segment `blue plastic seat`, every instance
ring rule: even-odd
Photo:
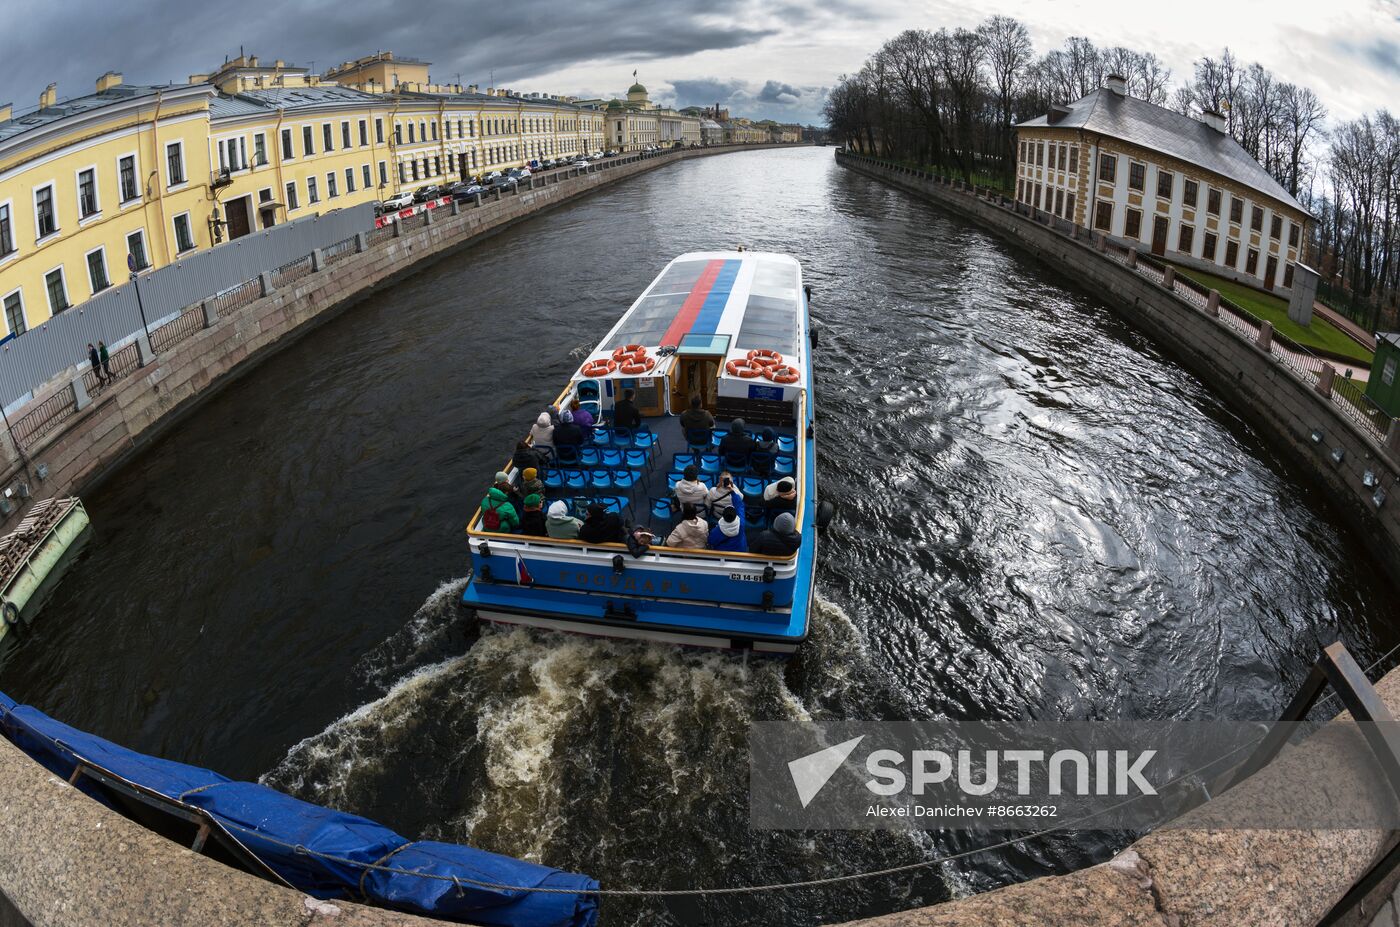
[[[573,445],[560,445],[555,448],[556,462],[563,466],[576,466],[580,463],[579,448]]]
[[[551,467],[544,470],[542,479],[547,489],[561,489],[565,484],[565,478],[564,471],[558,468]]]
[[[612,471],[607,469],[594,469],[589,471],[589,485],[596,490],[607,490],[612,488]]]
[[[598,496],[593,500],[603,505],[606,510],[614,513],[621,514],[628,506],[628,501],[625,497],[613,496]]]
[[[723,455],[723,468],[727,470],[732,474],[737,475],[748,472],[749,453],[745,452],[732,452]]]
[[[765,485],[764,479],[758,477],[746,476],[738,479],[738,485],[745,498],[746,505],[748,505],[751,498],[761,503]]]
[[[689,429],[686,434],[688,450],[692,453],[700,453],[707,452],[712,446],[711,432],[707,429]]]
[[[678,482],[684,478],[684,473],[681,471],[676,471],[674,470],[667,473],[668,487],[673,490]]]
[[[588,485],[588,477],[585,471],[581,469],[570,468],[564,471],[564,487],[571,490],[580,490],[585,489]]]
[[[696,465],[699,463],[696,455],[691,453],[676,453],[673,455],[672,466],[672,470],[684,470],[687,466]]]
[[[725,435],[729,433],[727,428],[716,428],[711,433],[711,446],[717,448]]]
[[[630,490],[637,482],[639,475],[637,471],[623,468],[619,468],[611,471],[612,486],[617,489],[622,490]]]
[[[623,460],[623,451],[617,448],[607,448],[601,450],[599,464],[605,467],[614,468],[622,466]]]
[[[707,453],[700,456],[700,461],[699,468],[702,473],[712,475],[717,475],[721,469],[720,455]]]
[[[657,520],[670,521],[674,515],[674,506],[672,500],[668,498],[658,498],[654,497],[650,499],[650,513],[652,518]]]
[[[579,463],[586,467],[594,467],[600,464],[600,455],[601,449],[595,446],[587,446],[579,449]]]
[[[657,437],[649,425],[643,424],[637,428],[633,436],[632,447],[646,450],[656,446]]]
[[[749,456],[749,465],[753,473],[760,476],[764,476],[772,472],[775,460],[775,455],[769,452],[763,451],[753,451]]]
[[[790,455],[780,454],[775,457],[771,473],[770,475],[779,477],[786,476],[793,476],[795,473],[795,458]]]
[[[588,506],[596,499],[588,496],[575,496],[570,499],[571,514],[575,517],[582,519],[586,517]]]
[[[748,526],[752,528],[768,528],[768,514],[764,508],[760,505],[755,505],[751,506],[746,503],[745,512],[745,521]]]
[[[624,452],[624,460],[627,467],[638,469],[646,469],[649,465],[649,458],[646,450],[638,449],[629,449]]]
[[[612,429],[613,433],[611,443],[614,448],[627,448],[631,446],[633,435],[633,429],[623,426],[619,426]]]
[[[591,437],[592,444],[599,447],[606,447],[611,445],[612,439],[612,431],[611,427],[604,424],[595,423]]]
[[[778,435],[778,448],[780,453],[793,454],[796,449],[796,437],[787,435]]]

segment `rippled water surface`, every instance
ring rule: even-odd
[[[138,749],[269,782],[316,801],[375,817],[406,833],[459,841],[587,872],[611,886],[680,887],[803,879],[905,863],[992,841],[984,834],[764,833],[747,828],[747,725],[755,719],[928,717],[1085,718],[1267,717],[1278,713],[1320,645],[1340,637],[1365,661],[1393,643],[1383,623],[1389,591],[1313,490],[1215,396],[1090,295],[978,229],[833,164],[830,148],[734,154],[676,165],[535,219],[427,269],[321,327],[219,396],[87,500],[98,536],[0,675],[4,690],[65,720]],[[821,489],[842,508],[823,550],[812,643],[788,666],[638,645],[480,628],[456,603],[465,582],[464,520],[509,447],[658,269],[678,252],[741,245],[792,253],[804,263],[823,337],[817,363]],[[605,924],[814,924],[896,909],[1106,858],[1125,837],[1085,832],[962,860],[944,870],[830,889],[711,900],[604,904]]]

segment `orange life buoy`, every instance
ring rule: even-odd
[[[793,384],[799,380],[800,375],[796,368],[780,365],[775,365],[763,368],[764,375],[773,382],[781,384]]]
[[[645,346],[637,344],[629,344],[615,349],[612,356],[615,361],[622,363],[627,355],[631,355],[635,357],[639,360],[646,355],[646,350]]]
[[[747,379],[756,378],[762,375],[764,368],[745,358],[736,358],[726,363],[726,371],[731,375]]]
[[[748,352],[747,358],[751,364],[767,367],[768,366],[782,365],[783,358],[781,354],[773,350],[765,349],[755,349]]]
[[[623,374],[634,375],[645,373],[653,369],[656,363],[654,358],[644,356],[639,359],[634,355],[632,358],[622,363],[620,370]]]
[[[612,373],[618,366],[614,360],[607,358],[602,358],[590,362],[582,368],[582,375],[586,377],[598,377],[605,376]]]

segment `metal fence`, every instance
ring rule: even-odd
[[[137,283],[126,282],[64,311],[0,347],[0,404],[7,407],[75,365],[86,362],[87,344],[102,341],[111,346],[121,345],[142,330],[141,305],[152,326],[206,297],[258,276],[287,254],[305,254],[373,225],[373,205],[363,204],[263,230],[181,258],[171,265],[143,274]],[[140,306],[134,287],[140,285]]]

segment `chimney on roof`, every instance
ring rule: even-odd
[[[1068,106],[1060,104],[1061,105],[1053,105],[1047,113],[1047,122],[1052,125],[1060,122],[1071,114],[1072,110]]]
[[[194,85],[200,84],[208,82],[210,75],[206,73],[204,74],[193,74],[189,75],[189,84]]]
[[[1121,75],[1115,73],[1110,74],[1106,77],[1104,87],[1118,96],[1125,96],[1127,92],[1127,85],[1126,78]]]
[[[96,80],[96,91],[100,93],[122,84],[124,79],[121,74],[113,71],[108,71]]]
[[[1215,110],[1206,110],[1201,113],[1200,121],[1216,131],[1222,134],[1226,133],[1226,121],[1223,114]]]
[[[11,103],[6,103],[0,106],[0,124],[10,121],[12,119],[13,107]]]
[[[283,59],[276,59],[274,63],[274,67],[280,69],[285,67],[287,65]]]
[[[257,56],[249,56],[248,62],[248,66],[254,68],[258,67],[259,60]]]
[[[56,83],[50,83],[41,94],[39,104],[41,109],[54,106],[57,102]]]

